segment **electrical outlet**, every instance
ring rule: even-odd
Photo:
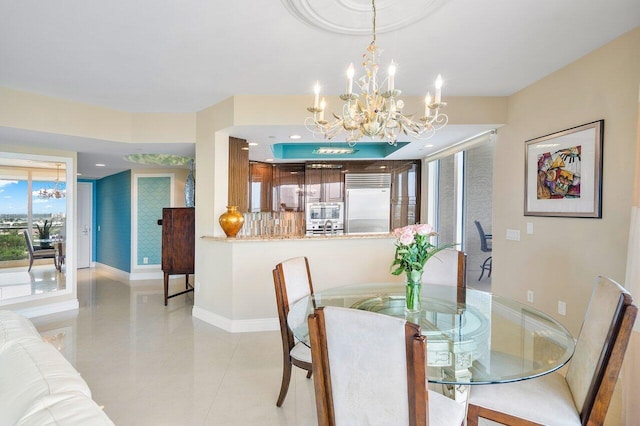
[[[528,290],[527,293],[527,302],[532,303],[534,303],[534,292],[532,290]]]
[[[558,301],[558,314],[563,315],[563,316],[566,315],[566,303],[562,301]]]
[[[143,257],[143,264],[148,264],[148,257]]]

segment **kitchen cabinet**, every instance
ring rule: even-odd
[[[319,202],[344,202],[344,177],[342,172],[342,168],[317,168],[307,167],[305,171],[305,179],[306,203]]]

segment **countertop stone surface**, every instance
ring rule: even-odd
[[[230,238],[226,237],[205,235],[200,238],[207,240],[234,242],[246,242],[269,241],[281,241],[285,240],[308,241],[336,240],[355,239],[381,239],[394,238],[393,233],[387,233],[379,234],[353,234],[331,235],[320,235],[316,236],[298,235],[282,235],[260,236],[254,236]]]

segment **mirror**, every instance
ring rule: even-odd
[[[0,152],[0,306],[72,293],[75,274],[70,265],[76,265],[69,256],[73,251],[73,195],[74,183],[73,158],[15,153]],[[30,249],[27,235],[31,241],[32,249]]]

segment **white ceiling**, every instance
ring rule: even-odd
[[[303,0],[259,1],[145,0],[127,1],[65,0],[57,2],[32,0],[0,0],[0,86],[134,112],[195,112],[235,94],[310,94],[313,81],[320,79],[325,94],[338,94],[343,90],[345,69],[351,61],[357,64],[371,37],[332,33],[312,26],[290,13],[289,7],[298,3],[307,8],[330,10],[355,9],[364,11],[342,25],[366,28],[370,21],[368,0]],[[573,0],[377,0],[379,28],[383,28],[399,8],[432,8],[434,12],[397,30],[378,34],[377,43],[383,50],[382,65],[394,60],[398,65],[396,83],[405,95],[423,96],[439,72],[445,79],[444,96],[504,96],[514,93],[624,33],[640,25],[640,0],[583,1]],[[71,144],[79,153],[80,168],[100,157],[127,150],[136,153],[140,147],[111,146],[109,142],[64,138],[0,128],[0,143],[10,137],[29,144]],[[152,149],[189,155],[176,144],[154,144]],[[452,135],[443,132],[442,139],[479,132],[484,129],[451,129]],[[250,129],[245,130],[267,147],[274,133],[254,135]],[[424,143],[405,155],[417,155]],[[442,144],[435,136],[433,143]]]

